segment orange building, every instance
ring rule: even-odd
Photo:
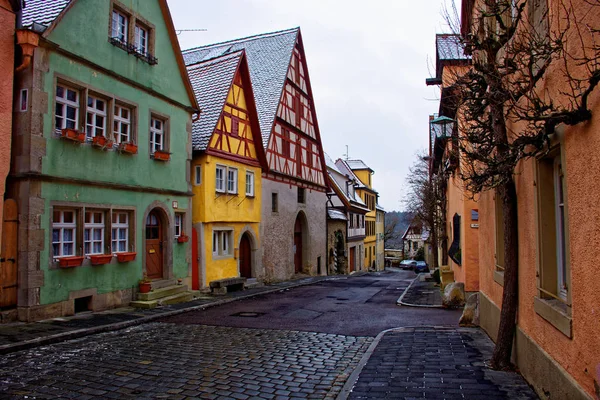
[[[440,240],[439,263],[442,269],[441,277],[444,285],[452,281],[464,283],[466,292],[475,292],[479,290],[479,235],[478,206],[471,193],[466,192],[460,174],[461,163],[457,141],[460,134],[456,120],[460,118],[460,112],[457,108],[454,92],[455,79],[469,68],[470,58],[463,53],[459,36],[450,34],[437,34],[436,39],[436,77],[427,80],[427,85],[441,85],[441,95],[439,116],[430,116],[430,158],[432,174],[444,183],[441,189],[444,205],[440,211],[445,225],[438,227]]]
[[[519,252],[517,329],[512,358],[522,374],[543,398],[562,399],[583,399],[600,398],[600,282],[598,278],[598,261],[600,257],[600,208],[598,204],[600,190],[595,183],[600,181],[600,92],[597,88],[589,100],[592,119],[574,126],[560,126],[551,137],[550,152],[544,157],[522,160],[517,166],[514,176],[517,191]],[[503,286],[503,233],[501,208],[493,192],[483,192],[479,200],[480,325],[495,340],[499,325]],[[581,53],[584,44],[592,46],[589,31],[600,28],[600,8],[584,0],[573,0],[571,17],[579,20],[579,26],[586,26],[585,32],[577,31],[577,45],[568,50]],[[536,18],[533,25],[545,27],[549,32],[558,27],[563,3],[553,0],[529,2],[528,18]],[[556,102],[560,100],[559,91],[568,91],[568,83],[559,69],[549,69],[539,89],[552,93]],[[473,15],[476,11],[475,0],[463,1],[463,34],[474,30]],[[517,131],[518,126],[508,124],[509,131]]]

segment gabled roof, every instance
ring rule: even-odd
[[[326,163],[327,168],[330,169],[331,169],[343,175],[329,155],[325,152],[324,151],[324,156]]]
[[[349,178],[337,168],[336,164],[332,160],[327,153],[324,153],[327,165],[327,176],[333,190],[343,203],[348,207],[354,207],[362,211],[368,212],[369,210],[363,200],[354,192],[349,194],[347,183],[352,182],[352,178]]]
[[[71,2],[71,0],[27,0],[22,14],[22,23],[23,27],[29,27],[36,23],[48,28]]]
[[[347,176],[352,180],[356,180],[356,186],[359,188],[364,189],[368,189],[368,187],[364,185],[360,179],[356,176],[352,170],[348,165],[345,160],[341,159],[338,159],[335,163],[335,165],[340,169],[341,173]]]
[[[372,172],[374,171],[369,167],[361,160],[353,160],[347,159],[349,160],[345,160],[346,164],[348,165],[350,169],[355,170],[368,170]]]
[[[184,60],[187,65],[209,60],[236,51],[245,50],[248,62],[262,137],[265,148],[267,147],[272,127],[280,100],[287,74],[289,65],[299,33],[299,27],[287,30],[258,35],[210,45],[202,46],[183,51]]]
[[[192,146],[194,150],[205,150],[211,138],[220,116],[223,110],[226,100],[242,58],[243,51],[237,52],[186,67],[197,100],[201,109],[203,110],[201,118],[197,121],[193,123],[192,132]]]

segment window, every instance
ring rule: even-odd
[[[53,257],[73,256],[75,255],[76,241],[76,214],[75,210],[56,210],[53,212],[52,235]]]
[[[271,204],[272,212],[278,212],[278,193],[272,193],[272,199]]]
[[[105,136],[107,115],[106,110],[106,101],[93,96],[88,95],[87,100],[86,123],[86,136],[91,139],[96,136]]]
[[[213,256],[232,256],[232,245],[233,230],[213,230],[213,247],[212,245],[213,252]]]
[[[122,252],[128,251],[129,231],[129,214],[126,212],[112,212],[111,247],[113,253]]]
[[[183,227],[183,214],[181,213],[175,213],[175,221],[174,225],[175,231],[175,238],[182,236],[183,232],[184,232]]]
[[[151,154],[158,150],[164,150],[166,146],[165,145],[165,120],[152,116],[151,118],[150,131],[150,148]]]
[[[246,195],[249,196],[254,196],[254,173],[251,171],[246,171]]]
[[[197,165],[194,168],[194,183],[196,186],[201,184],[201,166]]]
[[[111,33],[111,37],[118,40],[123,43],[128,43],[128,34],[129,18],[123,13],[118,10],[113,10],[112,16]]]
[[[137,51],[141,54],[146,55],[148,52],[148,42],[149,34],[148,29],[143,27],[139,25],[135,25],[135,46]]]
[[[215,177],[216,191],[219,192],[225,192],[225,176],[227,168],[223,166],[216,166],[216,173]]]
[[[104,234],[105,230],[104,219],[104,213],[101,211],[85,211],[84,232],[84,255],[95,254],[104,254]]]
[[[227,192],[233,194],[237,194],[237,179],[238,173],[237,169],[232,168],[228,168],[227,175]]]
[[[20,91],[19,110],[19,111],[24,112],[28,110],[28,89],[23,89]]]
[[[305,189],[303,188],[298,187],[297,198],[298,203],[300,204],[304,204],[305,202]]]
[[[55,123],[55,128],[59,130],[67,128],[72,129],[77,129],[78,125],[79,109],[79,93],[78,91],[65,86],[59,83],[56,88]]]
[[[129,142],[133,142],[131,133],[132,127],[132,110],[126,107],[119,105],[114,105],[113,132],[114,138],[117,144]]]

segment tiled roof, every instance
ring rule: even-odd
[[[25,8],[23,9],[22,20],[23,27],[28,27],[35,23],[40,24],[48,28],[52,23],[72,0],[27,0],[25,4]]]
[[[364,169],[371,170],[362,160],[346,160],[347,165],[353,170],[360,170]]]
[[[436,34],[436,44],[437,54],[439,61],[450,60],[467,60],[471,58],[464,54],[464,47],[460,41],[460,36],[456,34]]]
[[[345,213],[339,210],[333,209],[328,209],[328,217],[333,220],[342,220],[347,221],[347,217]]]
[[[194,150],[204,150],[206,149],[222,111],[230,88],[242,56],[243,52],[239,51],[237,52],[196,64],[187,67],[189,77],[197,100],[202,111],[199,120],[194,122],[192,128],[192,145]]]
[[[276,114],[292,54],[300,28],[294,28],[288,30],[259,35],[185,50],[183,54],[186,65],[192,64],[244,49],[247,57],[263,141],[266,149],[271,131]]]

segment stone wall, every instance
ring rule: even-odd
[[[328,274],[344,274],[348,273],[348,258],[346,253],[347,251],[347,237],[346,232],[347,222],[339,220],[327,220],[327,241],[328,249],[327,260]],[[343,251],[337,250],[338,244],[337,237],[339,232],[341,232],[343,239]]]

